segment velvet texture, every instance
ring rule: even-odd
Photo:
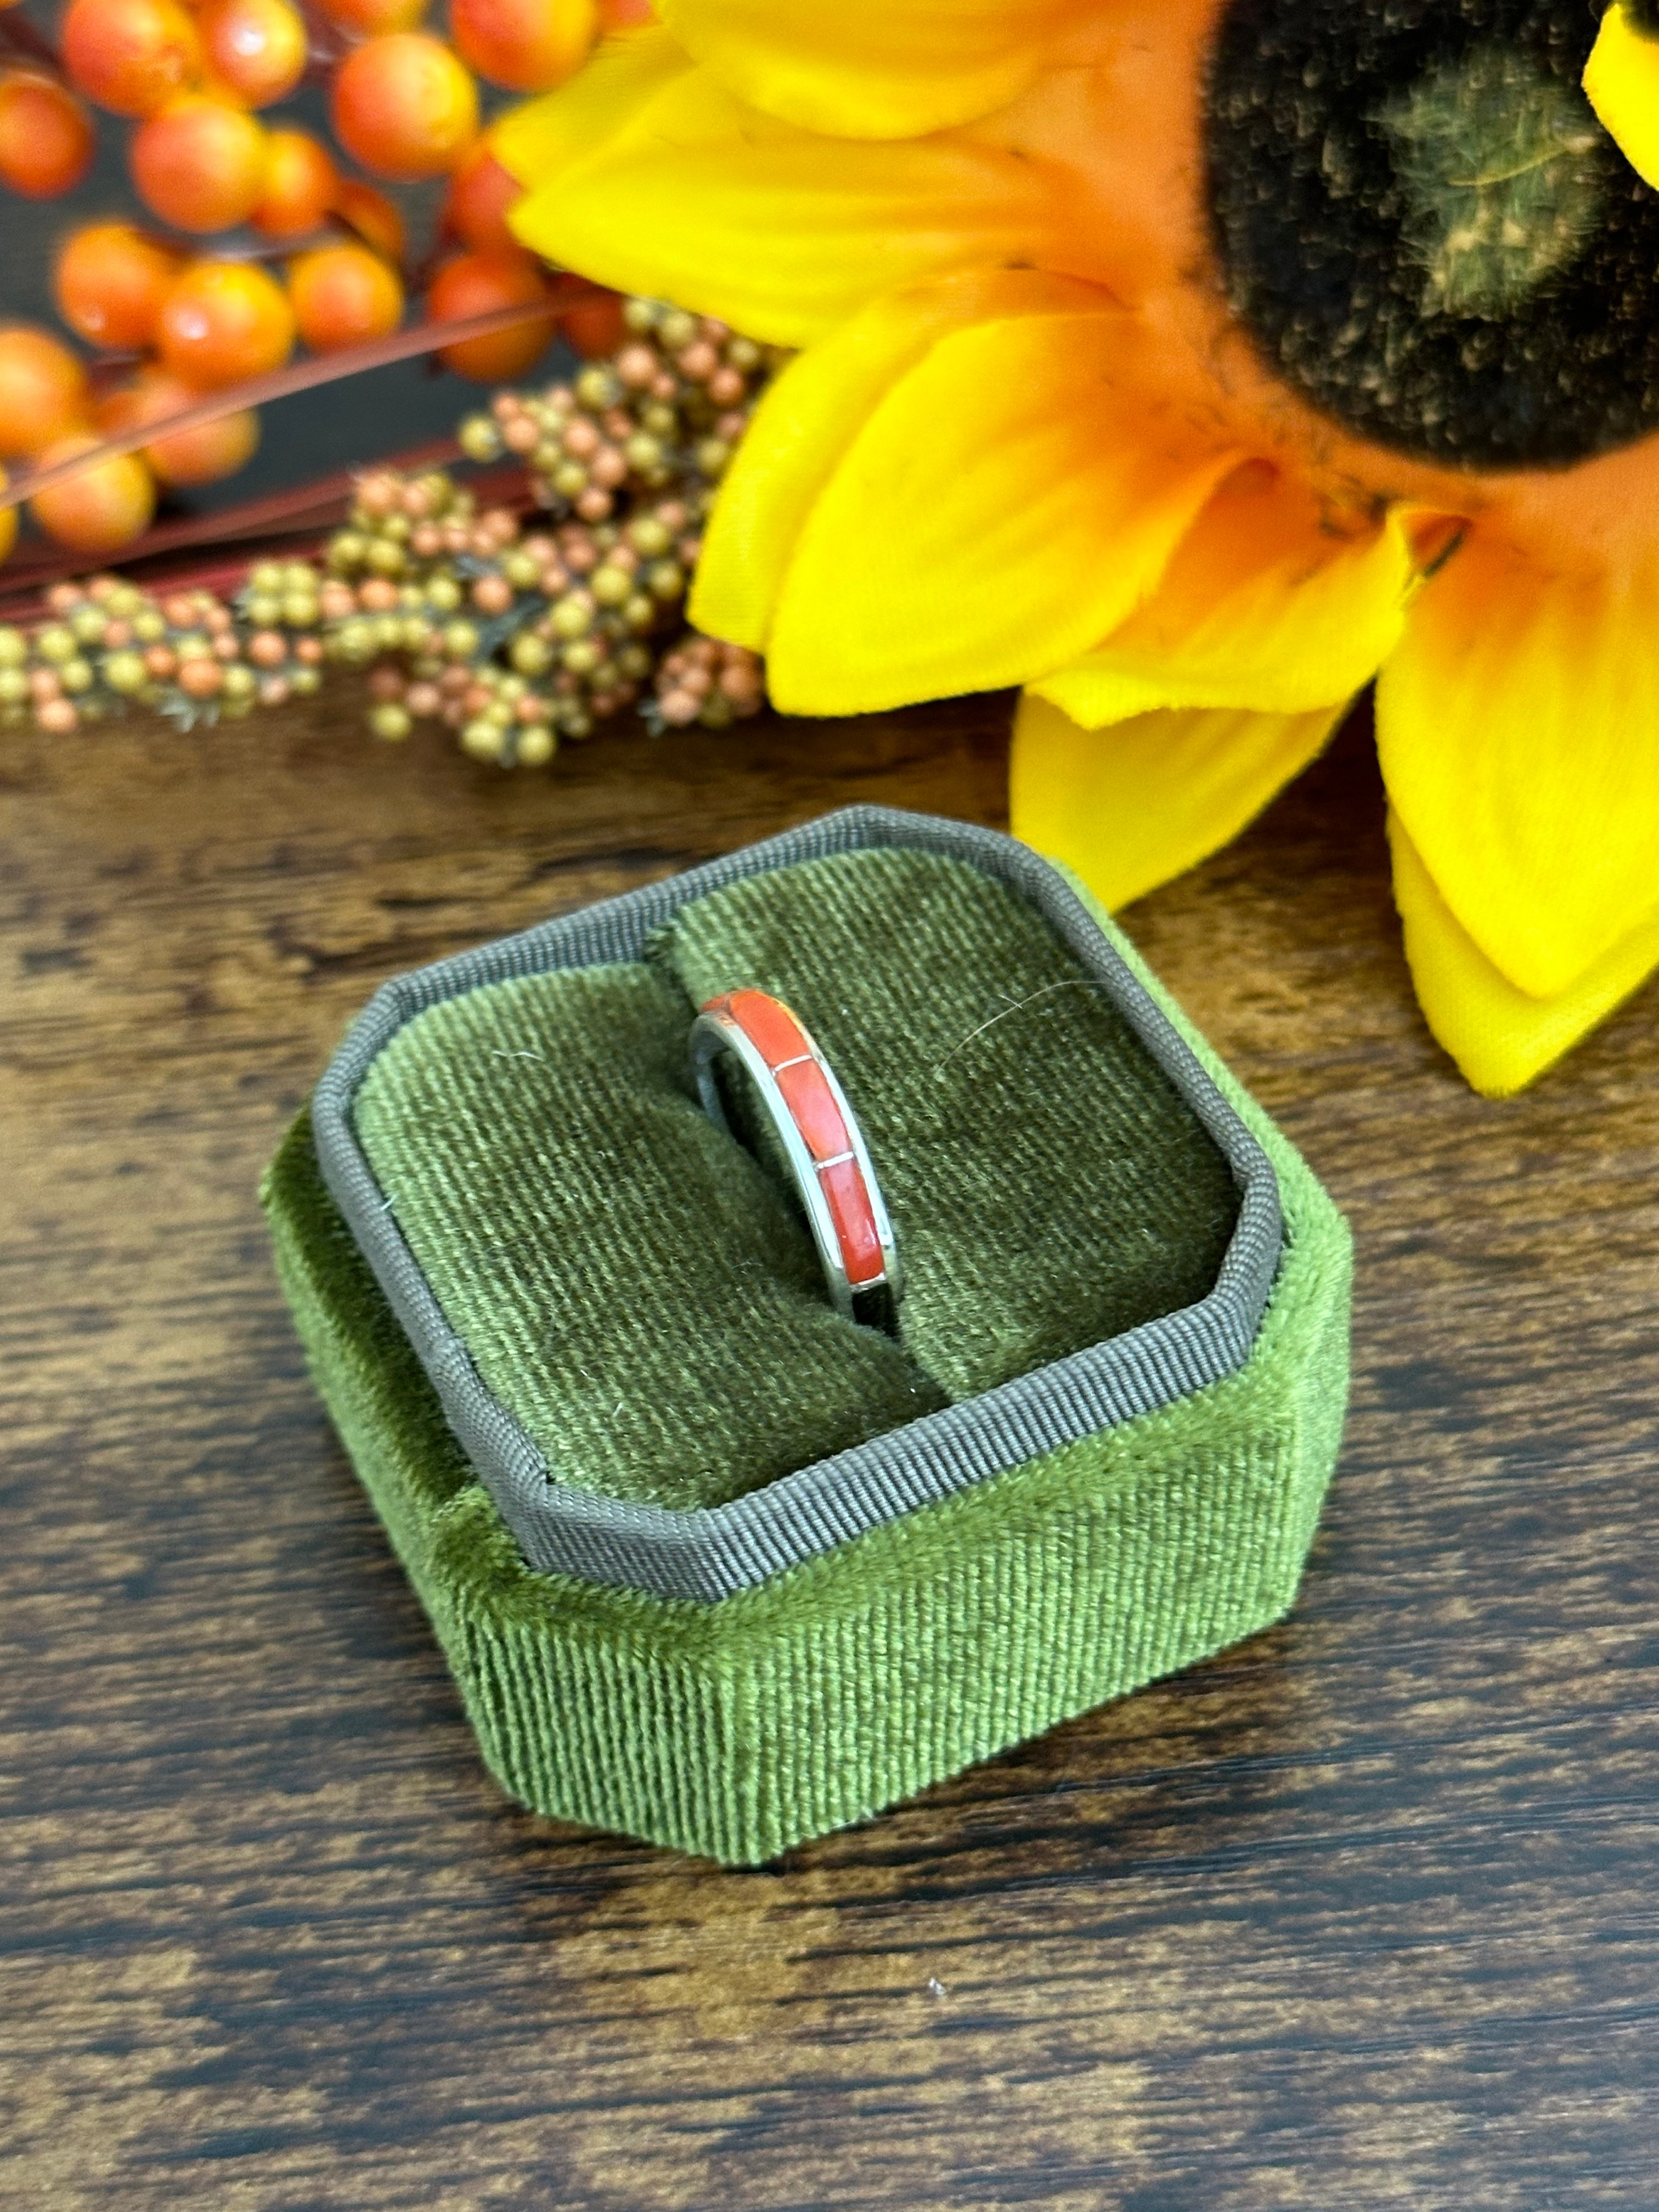
[[[1181,1027],[1265,1146],[1278,1172],[1287,1230],[1277,1281],[1250,1358],[1234,1376],[1158,1412],[1039,1456],[712,1605],[587,1583],[529,1570],[445,1423],[435,1396],[319,1175],[307,1124],[295,1127],[266,1180],[278,1264],[319,1389],[445,1648],[482,1748],[502,1785],[542,1811],[741,1864],[860,1818],[1035,1732],[1224,1646],[1279,1617],[1292,1601],[1338,1446],[1346,1395],[1350,1250],[1339,1213],[1287,1143],[1191,1033]],[[751,962],[747,980],[782,983],[765,961],[794,957],[808,910],[783,881],[873,857],[813,864],[730,888],[687,911],[650,971],[588,971],[582,979],[608,1009],[625,1002],[664,1070],[663,1112],[684,1103],[664,1038],[684,1020],[668,981],[714,989],[732,978],[724,961]],[[1112,1094],[1116,1142],[1146,1119],[1146,1156],[1187,1160],[1168,1187],[1107,1179],[1102,1206],[1203,1189],[1202,1153],[1153,1083]],[[919,1306],[907,1355],[889,1346],[877,1379],[980,1359],[994,1375],[1007,1347],[975,1320],[972,1296]],[[978,986],[1023,987],[1022,909],[1012,917],[965,886],[947,894],[951,918],[939,964],[950,975],[984,955],[966,936],[977,917],[995,916],[995,954]],[[811,1284],[788,1254],[803,1234],[786,1212],[742,1215],[776,1281],[805,1300]],[[852,1074],[857,1024],[837,1036],[834,986],[799,1010]],[[942,1227],[939,1281],[986,1294],[992,1232],[973,1267],[955,1258]],[[1175,1296],[1132,1251],[1109,1297]],[[1050,1163],[1077,1214],[1097,1186],[1062,1151]],[[1078,1030],[1056,1019],[1049,1076],[1079,1053]],[[906,1190],[902,1145],[877,1151],[893,1190]],[[825,884],[815,885],[812,936],[826,959]],[[910,1065],[909,1084],[933,1080],[932,1037]],[[1092,1022],[1102,1011],[1091,993],[1055,990]],[[533,1052],[546,1064],[546,1034],[486,1049]],[[1087,1268],[1067,1273],[1060,1229],[1058,1278],[1077,1297]],[[774,1410],[787,1429],[793,1417],[787,1376]],[[501,1239],[489,1207],[477,1204],[481,1237]],[[887,1106],[856,1097],[880,1131]],[[1018,1212],[1018,1175],[1009,1159],[1010,1213]],[[592,1215],[586,1233],[602,1238],[605,1217]]]
[[[1182,1098],[1037,915],[1006,888],[963,862],[896,847],[836,855],[731,885],[685,908],[643,963],[532,976],[448,999],[407,1024],[377,1058],[358,1094],[354,1126],[411,1250],[491,1392],[519,1417],[568,1486],[676,1508],[708,1506],[1200,1298],[1212,1285],[1237,1211],[1227,1165]],[[899,1345],[835,1315],[787,1185],[706,1119],[689,1085],[689,1031],[696,1005],[744,982],[784,997],[811,1027],[858,1109],[892,1215],[907,1275]]]

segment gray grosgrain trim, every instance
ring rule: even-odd
[[[1055,1449],[1164,1407],[1238,1370],[1249,1357],[1278,1267],[1284,1231],[1277,1179],[1269,1159],[1060,874],[1017,840],[973,825],[884,808],[856,805],[661,882],[413,971],[381,987],[354,1025],[316,1087],[312,1114],[319,1159],[329,1187],[435,1388],[453,1429],[533,1567],[674,1598],[717,1601],[885,1522]],[[968,862],[1008,885],[1036,908],[1121,1012],[1226,1158],[1242,1195],[1237,1224],[1214,1285],[1204,1299],[963,1403],[927,1416],[715,1508],[684,1510],[623,1502],[562,1486],[538,1445],[484,1385],[413,1257],[352,1130],[352,1102],[370,1064],[400,1026],[437,1002],[505,979],[640,957],[647,938],[683,906],[741,878],[845,851],[904,845]]]

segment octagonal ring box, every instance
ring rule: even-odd
[[[760,1863],[1261,1629],[1291,1605],[1337,1451],[1346,1393],[1350,1249],[1346,1224],[1310,1172],[1074,881],[1012,839],[958,823],[862,806],[392,981],[369,1002],[272,1164],[264,1191],[283,1280],[323,1397],[444,1648],[488,1765],[509,1793],[538,1811],[734,1863]],[[688,1054],[696,1006],[739,985],[774,993],[803,1018],[856,1107],[896,1227],[906,1281],[896,1337],[845,1321],[831,1305],[798,1202],[757,1128],[741,1143],[699,1109]]]

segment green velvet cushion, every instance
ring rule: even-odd
[[[1201,1298],[1213,1281],[1238,1209],[1228,1165],[1193,1113],[1073,956],[1012,890],[964,862],[919,850],[883,847],[804,862],[729,885],[684,906],[641,962],[516,977],[442,1000],[401,1027],[374,1060],[356,1095],[353,1125],[404,1237],[483,1379],[575,1488],[678,1508],[713,1504]],[[696,1004],[744,982],[784,997],[811,1028],[859,1111],[893,1218],[907,1274],[899,1344],[838,1317],[828,1304],[806,1230],[781,1183],[701,1113],[689,1081],[689,1030]]]

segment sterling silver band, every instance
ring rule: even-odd
[[[691,1034],[692,1069],[700,1099],[714,1124],[733,1135],[715,1073],[718,1056],[729,1051],[744,1069],[782,1149],[818,1255],[832,1303],[845,1318],[892,1329],[902,1280],[895,1237],[868,1149],[855,1114],[835,1074],[798,1016],[778,1001],[755,991],[744,991],[712,1001],[699,1012]],[[840,1124],[836,1149],[815,1148],[778,1079],[784,1072],[810,1064],[822,1079]],[[752,1004],[762,1007],[775,1040],[787,1024],[793,1030],[795,1048],[771,1059],[742,1018]]]

